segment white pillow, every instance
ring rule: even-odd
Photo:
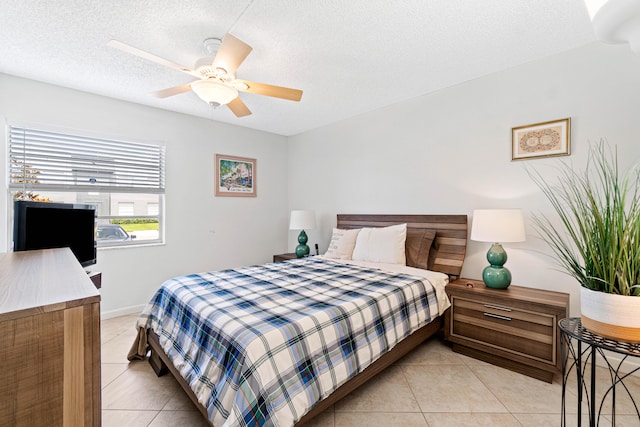
[[[334,228],[333,231],[331,241],[327,250],[324,256],[328,258],[350,260],[356,243],[356,239],[359,233],[360,229],[349,229],[349,230]]]
[[[405,245],[407,230],[407,223],[381,228],[362,228],[357,238],[355,247],[353,251],[352,259],[356,260],[381,263],[396,264],[406,265]]]

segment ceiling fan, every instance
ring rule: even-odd
[[[197,61],[193,69],[170,61],[126,44],[116,40],[109,41],[107,45],[142,58],[188,74],[199,78],[191,83],[165,89],[153,93],[155,97],[164,98],[186,92],[191,90],[206,102],[215,107],[226,105],[238,117],[244,117],[252,113],[238,95],[238,91],[296,101],[300,101],[303,92],[300,90],[259,83],[235,78],[235,72],[253,48],[228,32],[222,40],[214,38],[206,39],[203,43],[205,50],[209,55]]]

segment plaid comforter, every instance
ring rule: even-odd
[[[164,283],[144,310],[137,324],[139,328],[152,329],[159,335],[162,347],[205,407],[214,426],[291,426],[318,402],[392,348],[398,342],[438,316],[438,309],[434,289],[428,279],[370,269],[313,257],[307,259],[177,277]]]

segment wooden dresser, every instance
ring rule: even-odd
[[[90,279],[69,249],[65,248],[0,254],[0,424],[15,426],[101,426],[100,364],[100,295]]]
[[[561,364],[560,337],[558,321],[569,316],[569,295],[565,293],[522,287],[512,285],[505,289],[493,289],[486,287],[482,281],[467,279],[458,279],[445,287],[452,305],[445,315],[445,338],[453,343],[453,350],[551,383],[554,375],[560,372]]]

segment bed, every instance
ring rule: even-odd
[[[392,265],[372,263],[365,257],[355,261],[320,256],[263,265],[183,276],[165,282],[138,319],[139,333],[128,359],[145,358],[150,349],[149,362],[158,376],[170,372],[208,421],[216,427],[255,425],[302,425],[393,363],[441,329],[443,311],[448,304],[441,280],[459,276],[466,251],[467,215],[338,215],[336,232],[363,229],[355,234],[371,233],[371,241],[383,231],[405,227],[404,254],[408,267],[392,271]]]

